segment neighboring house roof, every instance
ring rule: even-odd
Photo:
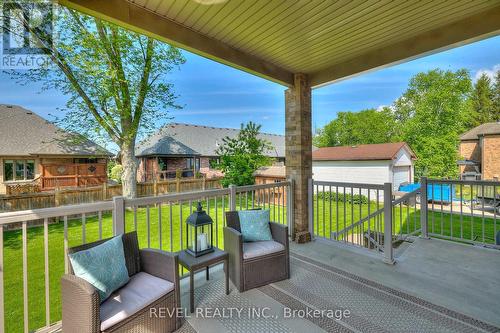
[[[461,135],[459,140],[478,140],[479,136],[500,134],[500,122],[491,122],[489,123],[485,123],[478,126]]]
[[[70,133],[59,128],[50,122],[34,113],[19,106],[0,104],[0,156],[18,156],[41,155],[64,155],[87,156],[111,156],[112,154],[102,147],[78,134]]]
[[[285,178],[286,176],[286,167],[283,165],[274,165],[272,166],[268,166],[262,167],[256,170],[253,174],[255,176],[268,177]]]
[[[136,152],[136,156],[167,155],[185,155],[216,156],[216,150],[223,141],[224,137],[236,137],[240,131],[239,129],[211,127],[206,126],[176,123],[171,123],[164,126],[155,133],[147,138],[137,145]],[[285,137],[281,135],[261,133],[259,137],[270,142],[274,149],[265,154],[271,157],[285,157]]]
[[[327,147],[320,148],[312,152],[312,156],[313,160],[342,161],[369,160],[391,160],[396,157],[397,153],[404,148],[409,152],[412,158],[416,156],[405,142],[397,142],[399,143],[368,144],[353,146]]]

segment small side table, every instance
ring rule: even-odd
[[[224,263],[225,276],[226,294],[227,296],[229,293],[229,257],[228,253],[222,250],[216,248],[214,252],[210,253],[197,257],[192,256],[184,251],[179,251],[178,254],[179,264],[188,270],[190,275],[190,312],[193,313],[194,311],[194,274],[202,269],[206,269],[206,280],[209,280],[209,266],[222,262]]]

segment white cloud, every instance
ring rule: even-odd
[[[488,69],[481,69],[477,71],[474,77],[474,82],[475,82],[482,76],[480,75],[486,74],[493,82],[495,74],[495,73],[500,70],[500,64],[497,64],[492,67],[494,68]]]

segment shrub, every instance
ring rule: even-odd
[[[123,173],[123,169],[122,165],[118,164],[115,164],[111,169],[109,177],[110,178],[115,181],[121,184],[121,178]]]
[[[344,202],[344,193],[336,192],[319,192],[315,194],[316,200],[319,200]],[[365,195],[355,194],[351,195],[350,193],[346,193],[345,196],[345,201],[346,203],[355,204],[366,204],[368,203],[368,199]]]

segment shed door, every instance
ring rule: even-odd
[[[393,190],[397,191],[398,190],[401,183],[406,182],[410,182],[410,166],[396,166],[398,167],[393,167]]]

